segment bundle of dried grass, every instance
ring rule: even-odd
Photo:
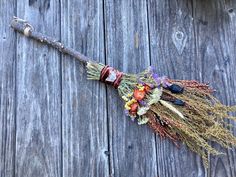
[[[225,128],[226,123],[224,121],[225,118],[236,120],[236,117],[230,116],[229,112],[236,112],[236,106],[229,107],[222,104],[214,97],[212,95],[213,91],[207,84],[203,84],[196,81],[178,80],[171,80],[165,77],[158,77],[150,68],[139,74],[123,74],[122,78],[118,87],[117,87],[120,97],[122,97],[126,103],[125,109],[127,113],[133,120],[137,120],[139,124],[146,124],[162,137],[170,138],[177,146],[177,141],[181,141],[189,147],[193,151],[199,154],[203,159],[206,166],[208,165],[208,161],[207,157],[208,153],[215,155],[221,154],[209,144],[209,141],[213,141],[227,148],[231,146],[236,146],[236,139],[230,131]],[[101,74],[105,66],[101,64],[93,63],[88,63],[88,79],[101,80]],[[120,73],[113,69],[110,69],[109,73]]]

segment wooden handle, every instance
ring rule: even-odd
[[[69,47],[64,46],[62,43],[57,40],[53,38],[43,34],[34,30],[33,26],[31,25],[26,21],[22,19],[15,17],[14,17],[11,23],[11,27],[18,32],[26,36],[27,37],[31,38],[45,44],[58,50],[64,54],[67,54],[77,59],[83,63],[86,64],[89,62],[96,62],[91,59],[87,57],[75,50]]]

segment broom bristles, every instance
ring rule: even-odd
[[[178,146],[178,141],[180,141],[187,145],[190,149],[201,156],[206,166],[208,166],[208,160],[207,155],[211,154],[215,155],[222,154],[210,145],[209,146],[209,141],[213,141],[227,148],[231,146],[236,146],[236,139],[230,130],[224,127],[226,124],[223,119],[227,118],[236,120],[236,117],[228,115],[231,112],[236,112],[236,106],[226,106],[220,103],[212,94],[214,90],[210,88],[208,84],[204,84],[191,80],[175,80],[165,79],[160,80],[160,77],[156,77],[150,69],[148,69],[143,72],[138,74],[123,74],[122,79],[119,85],[118,90],[119,95],[125,100],[126,104],[125,108],[129,116],[138,120],[140,124],[148,124],[150,128],[154,130],[161,138],[168,138]],[[100,74],[104,64],[89,63],[87,66],[89,79],[100,80]],[[169,85],[174,85],[184,87],[184,91],[179,90],[179,94],[174,93],[169,89]],[[142,94],[146,94],[143,99]],[[146,87],[150,89],[145,91]],[[138,94],[135,95],[137,90]]]

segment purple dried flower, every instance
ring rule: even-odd
[[[160,76],[159,78],[157,74],[153,74],[152,76],[155,81],[158,87],[161,83],[161,79]]]
[[[170,84],[168,81],[166,76],[163,76],[161,79],[162,86],[165,88],[171,85]]]
[[[139,102],[141,106],[146,106],[147,104],[145,101],[141,100]]]
[[[158,79],[158,74],[154,73],[153,72],[152,76],[155,80]]]
[[[149,84],[149,86],[152,90],[154,87],[154,85],[153,84]]]
[[[144,85],[145,84],[139,77],[138,80],[138,84]]]
[[[155,81],[157,84],[158,86],[159,84],[158,85],[159,82],[158,77],[159,79],[157,72],[156,74],[155,70],[153,66],[150,66],[149,69],[149,73],[150,73],[152,77]]]
[[[166,88],[166,87],[170,86],[170,83],[168,81],[166,76],[158,77],[158,74],[154,72],[154,67],[150,66],[149,68],[149,72],[150,72],[153,78],[156,83],[157,86],[162,86]]]

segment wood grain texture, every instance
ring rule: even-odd
[[[16,36],[13,31],[9,30],[9,24],[11,19],[15,12],[16,3],[12,0],[2,0],[0,3],[0,177],[12,177],[14,174],[14,165],[15,155],[14,151],[15,147],[15,77],[16,41]]]
[[[198,79],[199,77],[197,62],[195,53],[194,28],[193,29],[192,4],[190,0],[169,0],[163,1],[149,0],[148,4],[149,32],[150,36],[151,64],[156,68],[158,75],[165,75],[171,78],[180,79]],[[166,140],[162,140],[157,136],[157,159],[158,175],[168,177],[177,176],[181,177],[186,176],[186,177],[205,176],[206,172],[199,157],[194,153],[189,151],[187,147],[181,144],[179,149],[171,142]]]
[[[216,1],[212,0],[206,1],[199,1],[195,0],[194,3],[194,17],[196,48],[196,53],[199,60],[199,64],[201,67],[199,71],[201,74],[201,80],[205,82],[210,82],[212,86],[216,89],[215,96],[219,98],[224,104],[231,105],[236,104],[235,70],[236,60],[236,51],[235,53],[236,45],[236,36],[235,27],[236,21],[235,12],[236,2],[231,0],[227,1]],[[221,176],[228,177],[232,177],[236,176],[235,165],[236,167],[236,162],[235,149],[229,150],[223,149],[217,145],[213,145],[218,149],[227,154],[224,156],[211,157],[211,163],[208,176],[216,177]]]
[[[86,69],[81,63],[67,56],[63,56],[62,65],[62,119],[63,141],[63,176],[75,177],[80,176],[86,176],[90,177],[97,176],[109,176],[108,139],[107,123],[106,100],[106,93],[105,86],[99,82],[93,81],[88,82],[86,78]],[[74,48],[89,57],[101,62],[105,63],[104,50],[104,39],[103,16],[103,5],[102,1],[96,0],[85,0],[73,1],[61,0],[62,18],[62,23],[61,27],[62,31],[62,42],[69,46]]]
[[[16,166],[15,177],[24,177],[43,177],[57,177],[61,176],[61,107],[61,94],[60,71],[60,56],[58,52],[48,47],[27,39],[21,35],[18,35],[17,46],[17,85],[16,96],[17,100],[16,125]],[[33,24],[36,29],[46,33],[57,38],[60,38],[60,24],[59,20],[60,14],[60,5],[57,0],[31,1],[18,0],[17,3],[17,16],[29,20]]]
[[[8,26],[13,15],[29,20],[37,30],[52,36],[89,57],[110,65],[124,72],[139,72],[151,65],[155,67],[158,74],[180,79],[194,79],[210,83],[216,89],[215,96],[228,105],[236,105],[236,30],[236,0],[230,0],[101,0],[17,0],[0,0],[0,177],[42,177],[74,177],[78,176],[137,177],[141,176],[154,177],[236,177],[236,149],[227,150],[213,144],[218,149],[226,153],[226,156],[209,157],[211,163],[209,169],[205,169],[200,158],[188,150],[183,144],[179,149],[167,140],[162,140],[145,126],[139,126],[130,120],[123,112],[123,101],[119,98],[116,90],[95,81],[87,81],[85,67],[75,60],[67,56],[62,56],[56,51],[13,32]]]
[[[148,67],[150,64],[148,33],[148,31],[146,2],[142,0],[129,0],[127,1],[105,0],[104,11],[105,9],[105,31],[107,64],[125,72],[140,72]],[[109,128],[109,134],[111,157],[111,176],[127,176],[131,177],[140,176],[147,176],[152,177],[157,176],[156,167],[156,154],[154,134],[145,126],[142,127],[131,121],[131,118],[125,116],[123,107],[124,105],[123,101],[118,96],[117,91],[109,87],[108,92],[108,106]]]

